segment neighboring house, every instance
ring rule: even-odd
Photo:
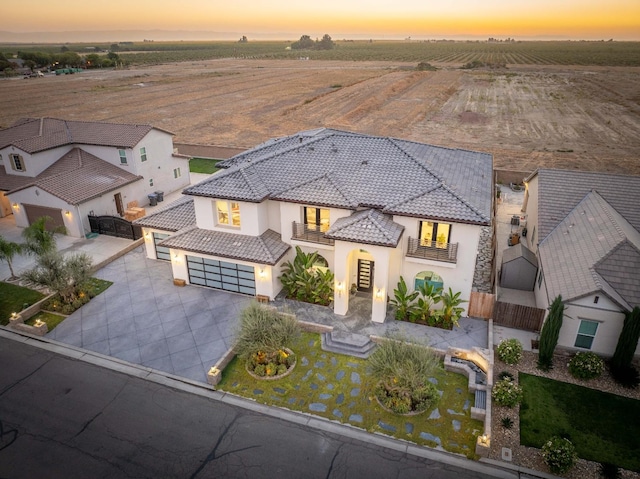
[[[640,305],[640,185],[640,177],[622,176],[600,173],[542,169],[537,171],[525,180],[527,188],[523,208],[527,215],[527,223],[529,248],[537,255],[539,270],[534,289],[537,306],[546,309],[557,295],[562,296],[565,307],[565,316],[558,345],[571,350],[590,350],[603,355],[613,355],[622,328],[625,313]]]
[[[88,215],[102,215],[123,216],[127,204],[135,200],[141,205],[149,204],[148,195],[156,191],[171,192],[190,184],[188,158],[174,153],[172,133],[147,125],[73,121],[48,118],[21,120],[9,128],[0,131],[0,215],[4,216],[13,212],[17,226],[25,227],[40,216],[51,216],[54,224],[65,226],[70,236],[82,237],[90,231]]]
[[[218,164],[223,169],[205,180],[184,190],[186,198],[164,211],[135,221],[144,228],[148,257],[171,261],[174,277],[194,284],[252,295],[275,297],[282,288],[279,279],[283,263],[294,258],[296,245],[306,252],[317,252],[323,257],[318,266],[328,266],[335,274],[334,313],[347,314],[351,285],[372,298],[372,320],[381,322],[385,320],[387,302],[402,275],[410,286],[434,277],[443,287],[461,292],[464,300],[470,297],[481,228],[491,223],[492,199],[492,158],[489,154],[439,147],[413,142],[320,128],[269,141]]]

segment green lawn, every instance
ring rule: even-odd
[[[49,312],[44,311],[40,311],[35,315],[25,322],[25,324],[33,326],[35,325],[35,321],[39,319],[47,324],[48,331],[52,331],[59,323],[63,321],[66,317],[61,315]]]
[[[373,432],[377,432],[419,444],[434,447],[440,442],[444,449],[474,458],[476,437],[483,432],[483,423],[470,418],[470,408],[474,401],[474,395],[468,391],[468,379],[464,376],[439,369],[433,376],[438,390],[442,391],[442,397],[435,410],[412,416],[400,416],[383,410],[373,396],[372,392],[375,382],[367,369],[367,361],[348,356],[323,351],[320,346],[320,335],[304,332],[292,348],[297,356],[297,365],[289,376],[273,381],[253,379],[246,371],[244,363],[236,358],[223,371],[219,389],[253,399],[258,402],[313,414],[352,425]]]
[[[216,164],[221,160],[201,158],[192,158],[189,163],[190,172],[196,173],[211,174],[217,171]]]
[[[520,428],[521,444],[538,448],[553,435],[565,436],[572,441],[580,457],[591,461],[612,463],[622,468],[640,472],[640,430],[638,426],[640,415],[640,401],[622,397],[592,389],[531,375],[519,373],[519,382],[524,391],[524,399],[520,411]]]
[[[9,322],[9,318],[12,313],[21,311],[24,307],[25,304],[29,306],[35,303],[44,297],[42,293],[26,288],[12,284],[3,282],[0,282],[0,325],[7,325]]]

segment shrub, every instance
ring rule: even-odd
[[[630,366],[617,367],[611,366],[611,372],[612,376],[616,382],[626,388],[632,389],[637,387],[640,383],[640,377],[636,367]]]
[[[575,448],[571,442],[567,439],[556,436],[554,436],[545,443],[542,448],[542,453],[544,461],[549,467],[551,471],[556,474],[563,474],[573,467],[577,458]]]
[[[604,361],[597,354],[590,352],[579,352],[569,361],[569,371],[575,378],[586,380],[597,378],[601,375],[604,369]]]
[[[507,378],[499,381],[493,386],[492,396],[498,406],[513,407],[517,405],[522,401],[523,395],[522,388],[513,381]]]
[[[502,340],[499,344],[497,348],[497,353],[500,360],[505,363],[509,365],[515,365],[521,360],[523,348],[522,344],[518,339],[513,338],[511,339]]]
[[[504,417],[501,419],[501,423],[504,429],[511,429],[513,425],[513,420],[509,417]]]
[[[439,396],[437,389],[429,380],[435,369],[440,367],[440,361],[432,349],[422,345],[409,342],[399,337],[392,337],[378,345],[378,346],[369,359],[373,375],[381,379],[374,392],[376,396],[383,405],[394,412],[401,414],[412,412],[423,411],[430,408],[438,402]]]
[[[239,327],[236,333],[236,343],[235,350],[237,355],[242,358],[248,359],[250,355],[260,352],[270,355],[277,355],[282,348],[290,347],[295,338],[300,335],[300,327],[293,316],[281,314],[276,311],[262,307],[256,303],[252,304],[243,310],[241,314]]]
[[[499,380],[503,380],[503,379],[507,378],[513,381],[515,379],[513,374],[507,371],[502,371],[498,376]]]
[[[562,326],[564,313],[564,305],[562,302],[562,298],[559,294],[553,301],[549,308],[549,314],[543,326],[540,337],[539,344],[538,368],[544,371],[549,371],[553,366],[553,354],[558,341],[559,333]]]

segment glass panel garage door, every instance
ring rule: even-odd
[[[245,265],[214,260],[191,256],[186,256],[190,283],[228,291],[240,293],[255,296],[255,276],[254,267]]]
[[[158,246],[158,243],[170,236],[169,234],[154,233],[153,234],[153,238],[155,246],[157,259],[165,260],[170,262],[170,250],[166,247]]]

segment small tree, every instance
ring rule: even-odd
[[[638,382],[638,373],[632,365],[633,358],[640,336],[640,307],[636,306],[632,311],[626,313],[623,326],[611,363],[611,368],[614,378],[619,382],[625,386],[636,387]]]
[[[17,255],[22,254],[24,249],[24,245],[13,242],[7,241],[4,237],[0,236],[0,261],[6,261],[9,267],[11,274],[11,279],[16,278],[15,272],[13,268],[13,258]]]
[[[311,49],[315,46],[315,42],[313,41],[309,35],[302,35],[298,41],[291,44],[291,48],[295,50],[300,50]]]
[[[553,354],[558,341],[559,333],[562,326],[564,313],[564,306],[562,298],[559,294],[552,303],[549,308],[549,314],[543,326],[540,337],[539,347],[538,368],[544,371],[550,370],[553,366]]]
[[[61,300],[67,304],[72,304],[78,299],[80,294],[91,276],[92,270],[92,259],[85,253],[81,253],[65,256],[56,251],[50,251],[39,256],[36,261],[36,267],[24,273],[24,278],[37,284],[45,286],[60,295]]]
[[[325,34],[322,39],[318,42],[317,43],[315,47],[320,50],[329,50],[333,49],[335,45],[333,41],[329,35]]]
[[[47,222],[52,221],[52,217],[44,216],[38,218],[22,231],[22,236],[26,241],[25,248],[28,253],[34,254],[39,256],[56,250],[56,240],[55,233],[65,234],[66,230],[63,226],[59,226],[49,229],[46,227]]]

